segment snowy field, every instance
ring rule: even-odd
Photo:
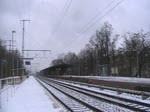
[[[43,88],[35,79],[35,78],[31,76],[27,79],[21,84],[14,87],[9,87],[9,89],[5,90],[3,90],[1,97],[2,98],[1,101],[2,105],[1,106],[0,112],[63,112],[62,108],[59,105]]]

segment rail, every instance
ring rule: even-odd
[[[87,107],[91,108],[92,107],[89,107],[93,105],[94,109],[96,107],[91,103],[92,101],[96,103],[96,105],[98,105],[102,103],[105,103],[106,107],[109,105],[106,103],[110,102],[112,106],[113,105],[116,105],[116,108],[120,109],[117,106],[117,105],[123,107],[127,109],[130,109],[136,111],[148,111],[150,108],[149,109],[150,104],[145,103],[141,101],[139,102],[138,100],[134,100],[127,98],[126,98],[116,95],[104,93],[99,91],[99,92],[88,89],[85,89],[81,87],[70,85],[66,84],[68,83],[63,83],[62,81],[62,83],[56,80],[45,79],[39,78],[41,79],[49,85],[52,86],[62,92],[66,94],[74,95],[71,97],[75,97],[75,98],[80,100],[81,101],[81,99],[82,99],[82,101],[88,105]],[[102,99],[102,102],[101,103],[97,103],[95,102],[100,102]],[[79,98],[79,96],[85,96],[80,98]],[[85,101],[88,99],[88,100],[86,103]],[[83,99],[82,98],[85,98]],[[93,98],[95,99],[92,99]]]
[[[150,97],[150,93],[148,92],[143,91],[131,90],[119,88],[109,87],[100,85],[96,85],[90,84],[79,82],[74,81],[64,80],[60,79],[63,81],[76,84],[82,85],[90,87],[94,87],[99,88],[102,90],[106,89],[109,90],[115,91],[119,94],[126,93],[138,95],[141,95],[142,99],[144,100]]]

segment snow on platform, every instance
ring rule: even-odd
[[[129,77],[123,77],[109,76],[75,76],[69,75],[71,76],[63,76],[66,77],[74,77],[85,78],[92,79],[101,80],[108,81],[112,81],[116,82],[114,81],[119,82],[125,82],[129,83],[127,82],[138,83],[149,84],[150,86],[150,78],[143,78]]]
[[[63,112],[62,108],[59,105],[52,97],[53,96],[48,95],[48,94],[41,85],[37,82],[33,76],[31,76],[23,82],[15,92],[15,94],[13,88],[11,88],[4,92],[2,92],[2,99],[1,104],[2,102],[2,109],[1,107],[0,112]],[[8,98],[8,102],[7,100]],[[10,95],[11,94],[13,95]]]

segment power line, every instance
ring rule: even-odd
[[[82,33],[83,33],[88,30],[100,20],[103,18],[114,9],[124,1],[126,0],[122,0],[119,2],[109,10],[102,16],[96,21],[94,23],[84,30],[83,31],[84,28],[81,30],[79,35],[77,35],[74,37],[75,38],[70,41],[69,40],[69,44],[68,42],[66,46],[65,44],[65,47],[63,49],[65,48],[75,40],[82,35],[80,34]],[[91,22],[86,23],[89,24]],[[56,49],[56,50],[57,51],[59,48]],[[110,2],[108,5],[111,4]],[[92,19],[95,18],[94,16]],[[53,55],[56,56],[56,55],[57,54]],[[107,5],[106,7],[108,7]],[[91,21],[92,21],[92,20],[91,19]],[[61,48],[61,50],[62,50],[62,49]]]
[[[70,6],[72,2],[72,0],[69,1],[71,2],[68,3],[69,0],[67,0],[61,14],[60,15],[56,24],[57,25],[51,37],[52,38],[53,38],[58,29],[60,25],[63,20],[64,17]],[[68,4],[68,5],[67,6],[67,4]]]
[[[82,33],[85,28],[96,18],[106,9],[116,0],[113,0],[105,7],[92,18],[82,29],[83,30],[81,30],[77,33],[74,38],[75,38],[77,37],[77,34],[78,34]],[[71,39],[68,43],[67,41],[65,47],[69,45],[69,44],[74,40],[76,39],[73,39],[72,41]],[[57,51],[59,48],[56,49],[56,50]],[[78,35],[79,36],[81,35]],[[56,57],[56,54],[55,55]]]
[[[73,42],[78,38],[80,37],[82,33],[86,32],[88,30],[92,27],[98,22],[102,19],[113,10],[125,0],[122,0],[119,2],[109,10],[102,16],[99,18],[92,24],[85,29],[85,28],[80,31],[81,32],[77,34],[72,40],[67,43],[63,49],[69,45]],[[95,18],[95,17],[94,16],[94,18]],[[92,21],[92,20],[91,19],[91,21]],[[88,23],[89,25],[89,22]]]
[[[82,32],[86,27],[88,27],[89,24],[95,19],[106,9],[110,6],[111,6],[111,3],[112,5],[115,0],[112,0],[110,3],[99,12],[86,24],[78,33],[78,34]]]
[[[99,12],[86,24],[76,35],[75,38],[77,35],[78,34],[82,33],[85,28],[88,27],[89,24],[95,19],[106,9],[116,0],[112,0],[110,3]],[[71,42],[72,41],[74,40],[70,40],[70,41],[65,44],[67,44]]]
[[[67,0],[62,10],[56,23],[57,26],[62,16],[67,5],[69,1],[70,0]],[[56,30],[55,28],[54,32]]]

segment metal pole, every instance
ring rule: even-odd
[[[15,33],[15,31],[12,31],[12,76],[14,76],[14,71],[13,73],[14,65],[14,58],[13,45],[13,41],[14,41],[13,37],[13,33]]]
[[[19,76],[19,62],[17,58],[17,76]]]
[[[12,50],[11,48],[12,52],[12,70],[15,68],[13,66],[13,30],[12,32]],[[13,70],[12,72],[12,77],[14,75],[13,72]]]
[[[25,45],[24,40],[25,34],[24,36],[25,32],[24,34],[25,30],[25,22],[27,21],[31,21],[29,20],[20,20],[23,22],[22,35],[22,58],[24,58],[24,43]],[[24,68],[22,71],[22,75],[24,75]],[[24,61],[23,59],[23,63],[24,65]]]
[[[11,50],[11,39],[9,42],[9,53]]]
[[[23,22],[23,27],[22,31],[23,29],[22,36],[22,58],[24,58],[24,20]],[[22,75],[24,75],[24,70],[22,70]],[[23,61],[23,67],[24,65],[24,59]]]
[[[14,77],[14,53],[13,49],[14,45],[13,46],[14,39],[14,35],[13,34],[17,32],[16,31],[12,31],[12,76]],[[14,79],[13,81],[13,87],[14,85]]]
[[[23,23],[23,27],[22,31],[23,29],[22,36],[22,56],[24,59],[24,29],[25,31],[24,24],[24,20]]]

